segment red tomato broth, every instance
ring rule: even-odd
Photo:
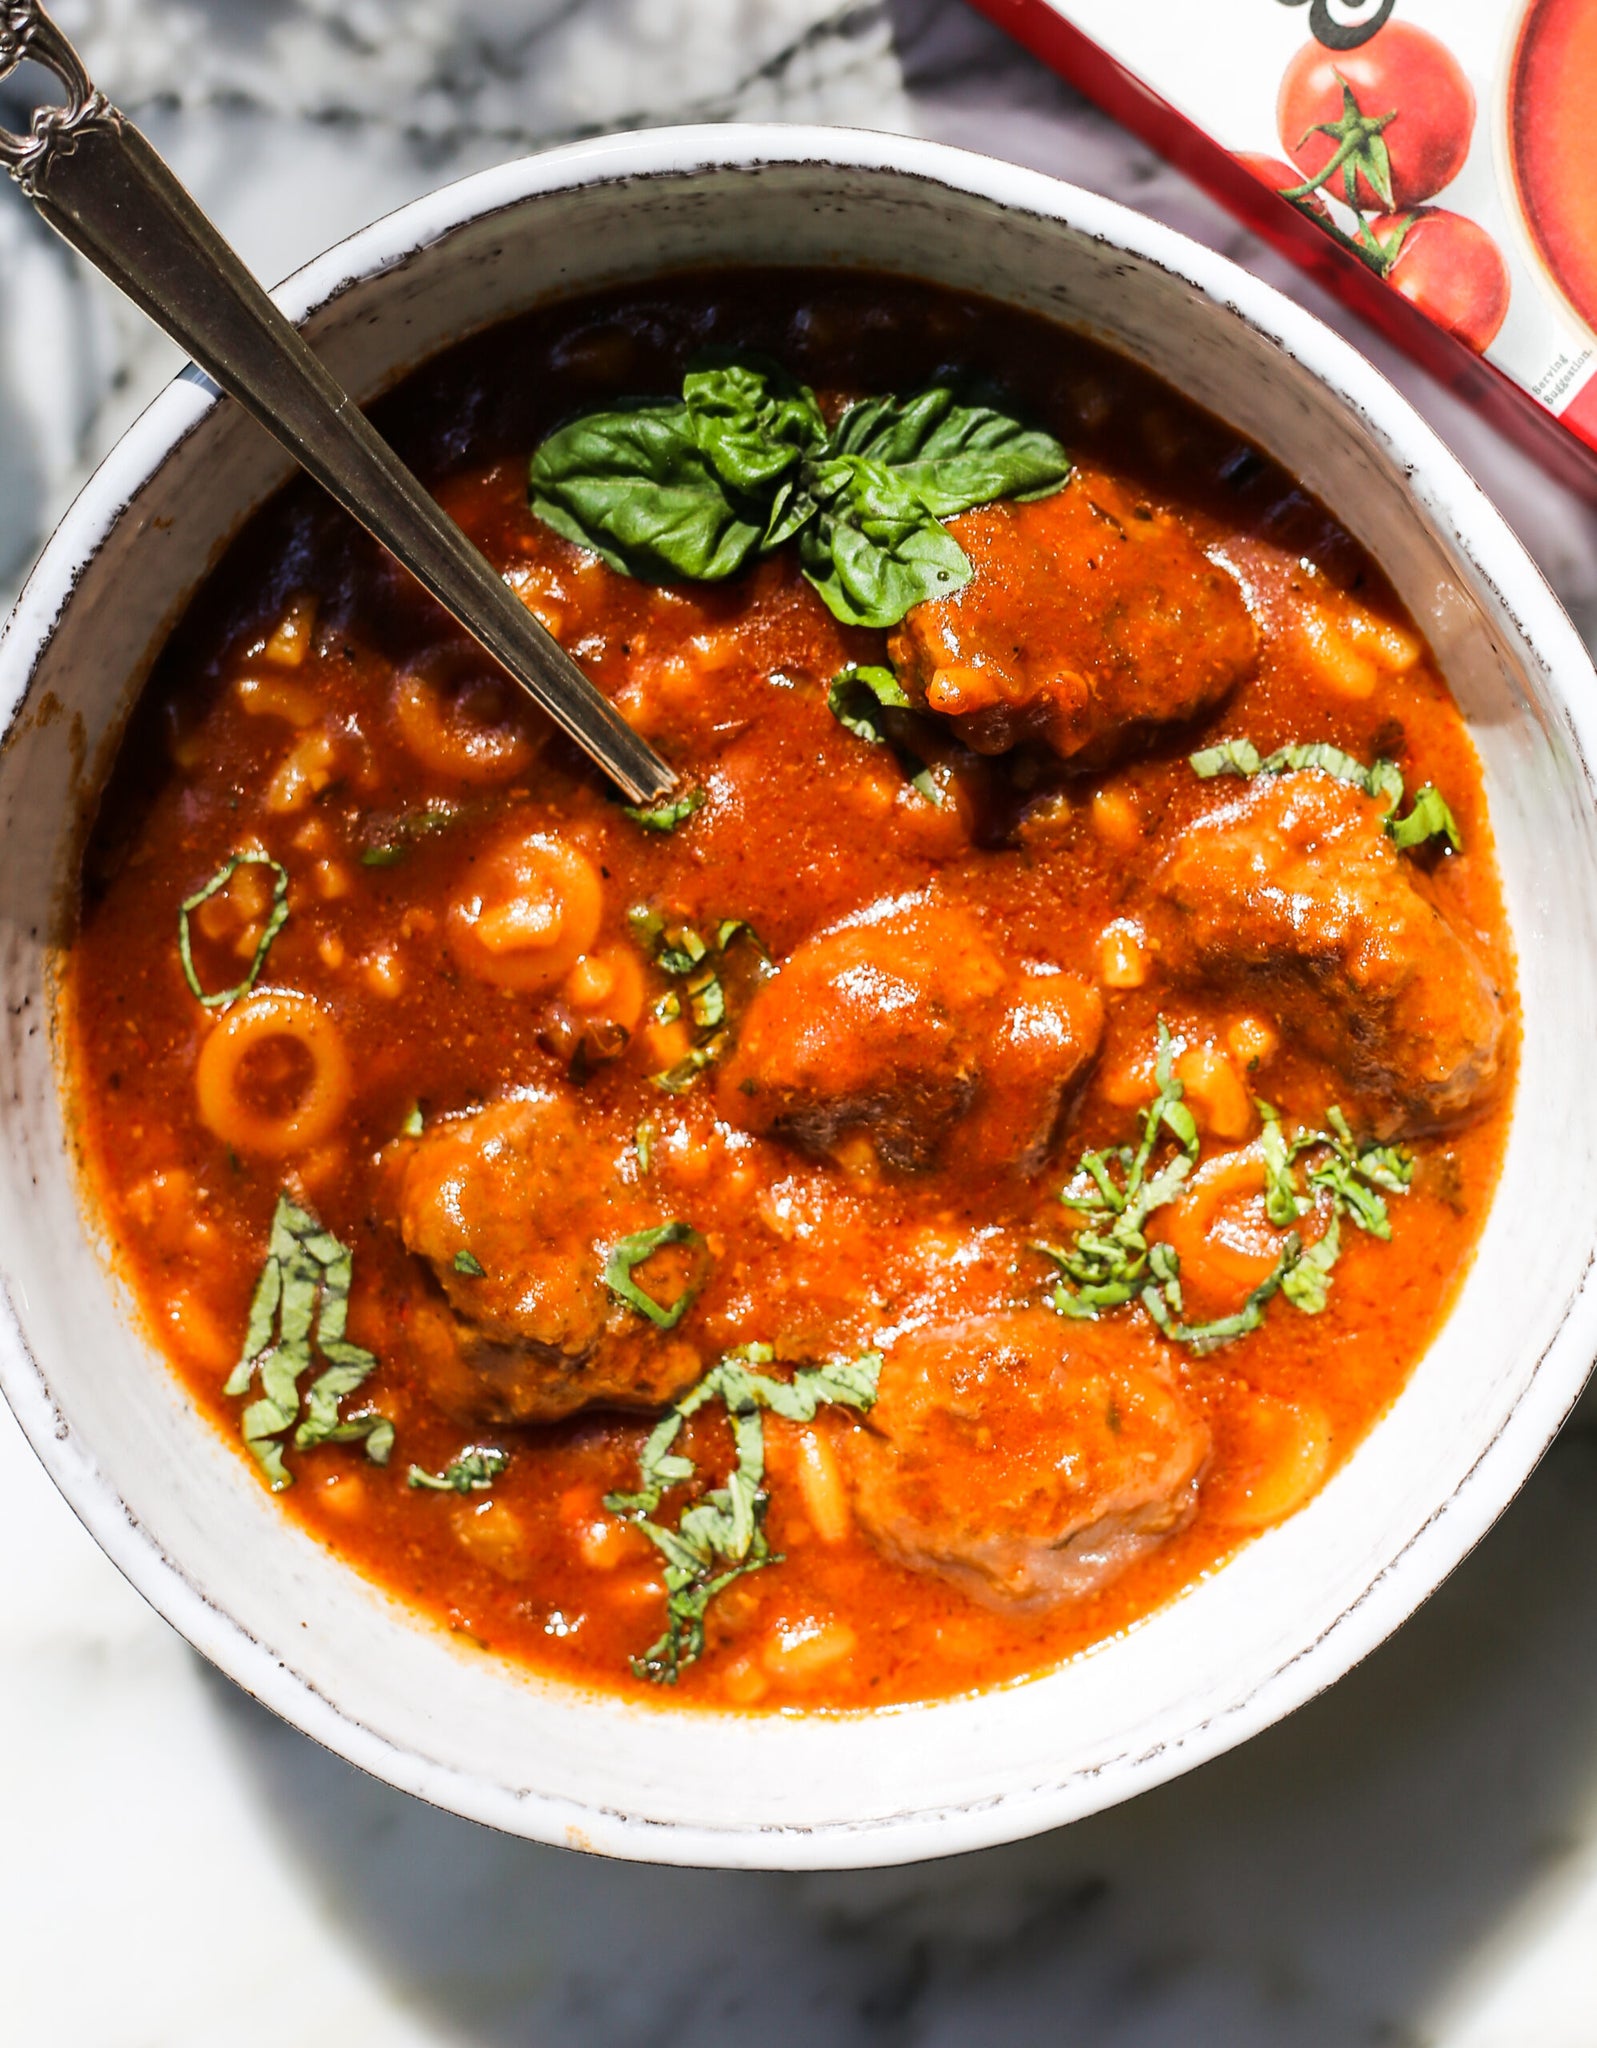
[[[434,607],[308,486],[294,484],[248,525],[174,633],[131,723],[89,848],[68,983],[69,1059],[88,1183],[157,1340],[201,1409],[236,1440],[240,1403],[225,1396],[279,1188],[290,1184],[354,1253],[350,1335],[382,1361],[364,1391],[398,1429],[386,1470],[349,1445],[291,1453],[286,1510],[363,1572],[462,1636],[563,1679],[659,1698],[628,1666],[662,1627],[660,1561],[643,1536],[605,1513],[604,1493],[634,1488],[648,1416],[595,1411],[526,1431],[463,1426],[428,1390],[439,1290],[394,1227],[404,1122],[419,1102],[428,1123],[566,1072],[571,1047],[550,998],[475,981],[450,950],[447,907],[513,821],[581,846],[605,877],[598,946],[628,946],[627,907],[652,900],[703,926],[746,917],[777,958],[841,915],[937,878],[1011,945],[1094,979],[1103,927],[1139,913],[1159,848],[1215,798],[1186,763],[1195,745],[1241,733],[1260,746],[1327,739],[1366,761],[1383,752],[1448,797],[1466,852],[1435,865],[1430,887],[1512,1002],[1513,971],[1477,758],[1428,654],[1359,697],[1329,689],[1301,639],[1304,607],[1346,605],[1398,634],[1413,632],[1380,572],[1344,531],[1267,460],[1143,373],[1054,326],[938,289],[852,276],[750,273],[690,277],[547,309],[463,345],[417,373],[379,409],[380,425],[605,689],[710,799],[676,834],[651,836],[628,822],[568,745],[519,712],[538,758],[497,785],[428,770],[405,745],[392,709],[395,670],[446,631]],[[827,396],[913,387],[949,361],[988,375],[1095,467],[1168,507],[1244,580],[1264,636],[1259,672],[1202,724],[1139,746],[1117,766],[1066,778],[1025,752],[1006,766],[963,759],[957,801],[935,810],[828,711],[827,681],[845,661],[882,661],[882,634],[839,626],[784,555],[726,585],[653,589],[620,577],[540,525],[525,508],[526,459],[540,435],[577,404],[673,387],[687,355],[710,340],[764,349]],[[872,1179],[717,1123],[713,1082],[669,1098],[648,1080],[671,1056],[645,1022],[623,1058],[591,1066],[580,1084],[585,1118],[621,1138],[648,1116],[660,1213],[690,1219],[709,1241],[710,1277],[684,1325],[709,1365],[723,1346],[770,1339],[773,1302],[800,1321],[794,1262],[817,1304],[887,1297],[932,1245],[989,1231],[988,1251],[938,1270],[939,1299],[964,1316],[1043,1299],[1053,1276],[1024,1240],[1069,1234],[1056,1194],[1084,1146],[1124,1143],[1137,1125],[1127,1074],[1150,1066],[1158,1018],[1193,1039],[1224,1031],[1248,1005],[1155,974],[1144,986],[1108,990],[1104,1049],[1044,1173],[1003,1185],[972,1184],[957,1168]],[[881,1554],[859,1529],[821,1541],[794,1476],[793,1426],[768,1418],[769,1537],[785,1562],[737,1581],[708,1610],[709,1649],[668,1697],[699,1705],[856,1707],[953,1693],[1035,1672],[1135,1622],[1223,1561],[1246,1533],[1207,1509],[1090,1596],[1035,1611],[996,1609]],[[1313,1404],[1326,1420],[1334,1469],[1393,1400],[1451,1306],[1491,1200],[1505,1135],[1508,1092],[1487,1114],[1411,1147],[1419,1165],[1385,1245],[1348,1230],[1326,1313],[1309,1318],[1277,1300],[1260,1330],[1201,1359],[1167,1345],[1171,1370],[1215,1431],[1211,1475],[1223,1479],[1253,1393]],[[231,1151],[199,1118],[192,1079],[202,1041],[219,1027],[186,987],[175,949],[177,907],[238,847],[257,838],[290,872],[290,910],[259,985],[303,992],[335,1015],[353,1073],[339,1129],[290,1159]],[[293,600],[316,601],[312,651],[284,676],[316,699],[305,729],[245,706],[237,686]],[[1288,1037],[1249,1083],[1304,1123],[1354,1094]],[[459,1497],[408,1490],[408,1466],[439,1470],[470,1441],[501,1443],[512,1455],[490,1493]],[[306,731],[330,741],[327,781],[285,811],[266,808]],[[236,980],[251,924],[195,937],[195,966],[208,989]],[[727,1471],[730,1437],[719,1411],[703,1412],[684,1437],[707,1477]],[[853,1645],[806,1672],[771,1647],[814,1623]],[[1101,793],[1141,821],[1135,848],[1106,837]],[[855,1418],[823,1408],[812,1430],[844,1448]],[[446,823],[416,824],[440,800],[456,807]]]

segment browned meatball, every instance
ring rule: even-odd
[[[1097,993],[1068,974],[1024,976],[1002,958],[972,915],[931,896],[880,904],[859,920],[803,942],[753,997],[718,1085],[721,1114],[746,1129],[787,1137],[816,1152],[830,1152],[857,1136],[894,1168],[921,1168],[938,1160],[955,1125],[961,1127],[961,1156],[976,1169],[1030,1171],[1042,1162],[1057,1126],[1065,1091],[1092,1057],[1102,1032],[1102,1008]]]
[[[886,1359],[867,1429],[849,1439],[856,1512],[871,1539],[897,1562],[947,1579],[990,1606],[1038,1607],[1094,1593],[1192,1517],[1210,1444],[1208,1429],[1163,1367],[1151,1337],[1143,1360],[1127,1362],[1124,1326],[1109,1331],[1037,1309],[970,1319],[916,1332],[897,1343]]]
[[[458,1343],[429,1346],[426,1361],[436,1393],[467,1420],[518,1423],[553,1420],[589,1403],[649,1408],[668,1402],[696,1378],[701,1362],[691,1344],[646,1324],[608,1295],[601,1278],[608,1245],[657,1217],[639,1217],[635,1195],[617,1180],[614,1149],[585,1128],[578,1103],[562,1092],[510,1099],[438,1126],[419,1141],[405,1168],[400,1199],[401,1230],[407,1249],[428,1261],[455,1311]]]
[[[1432,901],[1420,871],[1393,846],[1378,803],[1350,784],[1313,771],[1256,778],[1185,831],[1163,863],[1159,885],[1172,914],[1162,938],[1163,959],[1176,974],[1246,989],[1274,1009],[1283,1027],[1375,1101],[1385,1130],[1441,1127],[1492,1097],[1503,1079],[1505,1024],[1501,1000],[1480,960]]]
[[[958,736],[977,752],[998,754],[1023,740],[1042,740],[1059,756],[1087,765],[1105,759],[1140,730],[1191,718],[1215,704],[1255,666],[1257,633],[1235,580],[1201,552],[1174,515],[1152,507],[1105,476],[1080,470],[1062,492],[1036,503],[996,503],[950,523],[973,565],[973,576],[959,592],[915,607],[890,639],[890,654],[913,701],[950,719]]]

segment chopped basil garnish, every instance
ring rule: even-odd
[[[941,383],[911,397],[883,396],[851,406],[830,431],[811,391],[763,357],[720,351],[698,357],[683,379],[681,400],[642,400],[575,418],[540,444],[530,468],[530,506],[555,532],[594,550],[616,570],[648,578],[718,580],[735,574],[751,560],[796,539],[803,571],[839,620],[880,629],[896,624],[916,602],[960,588],[970,575],[970,563],[941,520],[994,499],[1044,497],[1064,485],[1072,465],[1060,443],[991,406],[966,402],[951,384]]]
[[[1179,1259],[1173,1245],[1146,1235],[1147,1219],[1180,1195],[1198,1159],[1198,1135],[1173,1066],[1173,1041],[1161,1018],[1155,1097],[1143,1115],[1140,1143],[1106,1152],[1088,1151],[1059,1199],[1083,1218],[1070,1246],[1034,1241],[1033,1247],[1060,1270],[1048,1300],[1058,1314],[1081,1320],[1136,1301],[1167,1337],[1202,1354],[1257,1329],[1277,1292],[1303,1313],[1318,1314],[1327,1306],[1331,1272],[1341,1252],[1343,1219],[1381,1241],[1392,1235],[1384,1191],[1401,1193],[1412,1182],[1413,1160],[1397,1146],[1357,1143],[1339,1106],[1328,1109],[1326,1129],[1302,1128],[1289,1139],[1274,1108],[1261,1101],[1265,1213],[1270,1223],[1285,1232],[1276,1264],[1234,1313],[1202,1325],[1185,1322]],[[1315,1208],[1317,1194],[1328,1196],[1331,1215],[1322,1236],[1306,1247],[1296,1225]],[[1161,1134],[1174,1139],[1178,1149],[1157,1172],[1149,1172]],[[1305,1191],[1298,1184],[1299,1161],[1310,1155]]]
[[[1381,802],[1387,814],[1385,829],[1400,852],[1442,837],[1454,852],[1461,851],[1461,839],[1454,816],[1434,785],[1422,787],[1407,818],[1397,817],[1405,795],[1404,777],[1393,761],[1380,757],[1369,767],[1330,743],[1301,743],[1284,746],[1265,756],[1247,739],[1229,739],[1190,755],[1188,764],[1200,778],[1210,779],[1227,774],[1247,778],[1261,773],[1276,774],[1315,769],[1348,783]]]
[[[669,803],[649,808],[625,805],[620,806],[624,815],[644,829],[657,834],[669,834],[701,808],[707,800],[706,793],[702,788],[695,788],[683,796]]]
[[[1084,1219],[1068,1249],[1040,1241],[1034,1247],[1056,1263],[1062,1273],[1051,1297],[1052,1306],[1063,1315],[1084,1320],[1138,1298],[1149,1287],[1175,1287],[1174,1255],[1168,1246],[1150,1244],[1143,1228],[1150,1214],[1174,1200],[1190,1174],[1198,1154],[1198,1134],[1192,1114],[1183,1101],[1184,1087],[1173,1071],[1173,1042],[1163,1019],[1158,1020],[1157,1093],[1143,1117],[1140,1143],[1109,1152],[1085,1151],[1075,1177],[1059,1199]],[[1150,1176],[1148,1170],[1162,1133],[1174,1138],[1180,1149],[1160,1171]]]
[[[635,1270],[664,1248],[678,1244],[701,1250],[706,1241],[689,1223],[674,1219],[658,1226],[623,1238],[610,1251],[601,1277],[604,1285],[616,1298],[640,1313],[661,1330],[672,1330],[681,1320],[702,1286],[703,1275],[690,1281],[676,1300],[669,1304],[660,1303],[642,1289],[633,1277]]]
[[[452,1263],[455,1272],[465,1277],[480,1279],[486,1277],[485,1269],[470,1250],[462,1248],[455,1253]]]
[[[411,849],[407,844],[387,844],[371,846],[363,850],[360,856],[360,864],[369,867],[389,867],[397,865],[407,858]]]
[[[377,1368],[375,1355],[348,1341],[345,1334],[352,1273],[352,1252],[285,1192],[279,1196],[272,1223],[268,1251],[252,1300],[242,1355],[223,1388],[230,1397],[244,1397],[258,1378],[261,1395],[244,1410],[240,1423],[244,1441],[276,1492],[293,1483],[284,1460],[285,1436],[292,1427],[294,1448],[303,1449],[321,1443],[363,1442],[369,1459],[386,1465],[394,1440],[393,1423],[370,1408],[341,1419],[338,1406]],[[326,1364],[305,1394],[302,1417],[299,1381],[313,1366],[313,1345]]]
[[[654,1085],[671,1095],[687,1092],[719,1057],[726,1044],[727,999],[720,968],[731,948],[742,938],[755,950],[762,974],[769,966],[769,954],[753,927],[742,919],[723,919],[709,942],[690,924],[668,924],[659,912],[643,904],[628,911],[628,925],[636,942],[659,969],[683,983],[682,991],[668,990],[655,1006],[654,1016],[661,1022],[673,1022],[687,1012],[701,1036],[686,1056],[673,1067],[653,1077]]]
[[[655,1127],[650,1119],[643,1119],[637,1125],[634,1136],[634,1148],[642,1174],[648,1174],[651,1168],[653,1147],[655,1136]]]
[[[410,1465],[406,1484],[411,1488],[463,1494],[487,1490],[509,1464],[509,1454],[496,1447],[469,1447],[448,1464],[441,1473],[434,1474],[415,1464]]]
[[[423,1113],[420,1104],[416,1103],[412,1105],[400,1127],[400,1135],[409,1138],[421,1137],[424,1129]]]
[[[1449,807],[1433,785],[1424,785],[1417,794],[1412,810],[1407,817],[1390,823],[1388,829],[1399,851],[1433,838],[1444,838],[1455,853],[1461,850],[1461,839],[1456,821]]]
[[[926,763],[893,740],[880,714],[884,710],[909,710],[912,706],[892,670],[882,666],[850,664],[833,677],[828,693],[828,707],[844,727],[867,743],[891,746],[912,786],[927,801],[940,808],[947,800]]]
[[[231,856],[204,886],[181,903],[179,919],[179,954],[184,976],[191,991],[203,1007],[224,1009],[254,988],[270,947],[288,918],[288,876],[285,868],[258,848]],[[208,993],[202,989],[192,960],[190,914],[226,886],[240,866],[262,865],[273,871],[274,883],[270,906],[245,977],[229,989]]]
[[[640,1455],[640,1488],[636,1493],[606,1495],[607,1510],[639,1527],[665,1559],[666,1625],[660,1637],[631,1664],[637,1677],[674,1685],[682,1669],[704,1653],[704,1616],[711,1600],[737,1577],[783,1561],[770,1547],[763,1528],[769,1500],[764,1484],[763,1409],[800,1424],[811,1422],[821,1405],[838,1404],[866,1413],[875,1402],[882,1358],[870,1352],[855,1360],[799,1369],[789,1382],[770,1378],[752,1369],[772,1362],[771,1347],[755,1343],[724,1356],[653,1428]],[[654,1520],[665,1492],[698,1476],[694,1462],[673,1449],[686,1419],[717,1398],[724,1404],[732,1430],[737,1464],[726,1482],[683,1509],[674,1529]]]

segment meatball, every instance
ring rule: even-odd
[[[968,1319],[918,1331],[900,1341],[887,1356],[868,1426],[850,1439],[851,1477],[858,1520],[879,1548],[902,1565],[942,1577],[992,1607],[1036,1608],[1092,1594],[1191,1519],[1210,1446],[1208,1429],[1163,1367],[1151,1337],[1142,1360],[1125,1359],[1125,1329],[1067,1322],[1047,1310],[1035,1309]]]
[[[962,1159],[978,1170],[1031,1171],[1043,1161],[1054,1135],[1066,1090],[1094,1054],[1102,1031],[1102,1005],[1095,991],[1068,974],[1023,975],[1003,960],[973,915],[932,896],[888,901],[853,922],[803,942],[753,997],[718,1085],[721,1115],[748,1130],[786,1137],[817,1153],[833,1152],[858,1136],[889,1166],[911,1170],[935,1164],[956,1124],[962,1127]]]
[[[639,1217],[634,1196],[616,1180],[613,1150],[585,1127],[577,1102],[562,1092],[512,1098],[440,1125],[420,1138],[406,1166],[400,1194],[401,1229],[406,1248],[430,1264],[455,1314],[454,1342],[429,1345],[424,1361],[437,1395],[464,1418],[489,1424],[551,1421],[591,1403],[652,1409],[674,1398],[697,1376],[701,1362],[691,1344],[640,1322],[607,1294],[601,1278],[607,1244],[655,1218]]]
[[[1139,731],[1192,718],[1216,704],[1255,667],[1257,632],[1235,580],[1201,552],[1175,516],[1149,505],[1105,476],[1080,472],[1062,492],[1036,503],[997,503],[951,523],[974,568],[961,591],[914,607],[890,640],[890,652],[906,691],[917,704],[949,718],[958,737],[978,753],[999,753],[1024,740],[1041,740],[1063,759],[1096,766]]]
[[[1422,873],[1392,845],[1379,804],[1353,786],[1321,772],[1260,777],[1186,830],[1163,862],[1158,884],[1170,915],[1161,939],[1164,962],[1177,976],[1246,990],[1248,1000],[1273,1007],[1281,1025],[1370,1099],[1384,1134],[1435,1129],[1457,1120],[1492,1097],[1504,1078],[1506,1028],[1502,1004],[1483,964],[1430,898]]]

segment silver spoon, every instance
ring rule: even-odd
[[[65,103],[38,107],[25,137],[0,128],[0,161],[50,225],[107,276],[283,445],[294,458],[406,568],[636,804],[655,802],[673,790],[677,776],[612,707],[573,659],[521,604],[488,562],[389,448],[138,130],[92,84],[75,50],[35,0],[0,0],[0,82],[29,59],[53,75],[65,92]]]

